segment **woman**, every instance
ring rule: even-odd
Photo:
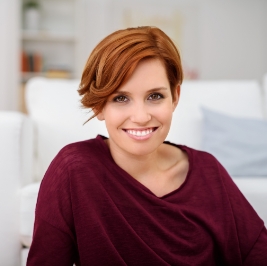
[[[79,90],[83,106],[93,110],[93,116],[105,121],[110,138],[98,136],[94,139],[71,144],[63,148],[54,159],[48,169],[42,182],[38,198],[33,239],[28,259],[27,265],[102,265],[204,265],[251,265],[260,266],[267,265],[267,233],[262,220],[258,216],[237,188],[225,170],[212,155],[181,145],[164,142],[170,128],[173,112],[178,103],[181,85],[183,77],[180,56],[174,44],[167,35],[155,27],[138,27],[114,32],[99,43],[90,55],[82,76]]]

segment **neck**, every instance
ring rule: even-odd
[[[124,151],[119,150],[119,148],[114,146],[107,140],[106,142],[108,145],[112,156],[117,165],[124,170],[133,177],[137,179],[139,179],[151,173],[159,171],[159,155],[157,150],[156,150],[149,154],[143,155],[137,155],[128,153]]]

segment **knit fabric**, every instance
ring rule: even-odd
[[[267,265],[267,234],[263,222],[244,197],[220,163],[210,154],[184,146],[167,143],[185,151],[189,159],[189,169],[185,182],[177,189],[159,198],[115,163],[102,136],[98,136],[93,139],[70,144],[63,148],[54,159],[48,169],[42,181],[37,203],[33,240],[30,250],[27,265],[31,266],[35,265],[64,266],[75,264],[85,266],[119,266],[123,265],[150,266],[162,266],[171,265],[188,266],[231,265],[236,266],[243,265],[260,266]]]

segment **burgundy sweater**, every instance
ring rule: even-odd
[[[181,266],[238,265],[267,266],[267,233],[264,224],[233,182],[225,170],[213,156],[205,152],[199,151],[180,145],[174,145],[187,152],[189,159],[189,171],[183,185],[176,190],[162,197],[157,197],[147,188],[119,167],[112,158],[108,148],[102,137],[97,138],[68,145],[61,150],[51,163],[42,181],[37,203],[33,239],[29,254],[27,266],[65,266],[70,265],[97,266],[120,266],[124,265],[149,266],[177,265]]]

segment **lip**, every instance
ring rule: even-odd
[[[131,138],[135,140],[146,140],[150,138],[151,138],[151,137],[158,128],[159,127],[148,127],[144,128],[131,128],[123,129],[124,132]],[[150,130],[148,129],[152,129],[152,132],[146,135],[142,136],[138,136],[131,134],[128,132],[129,130],[136,131],[141,131]]]

